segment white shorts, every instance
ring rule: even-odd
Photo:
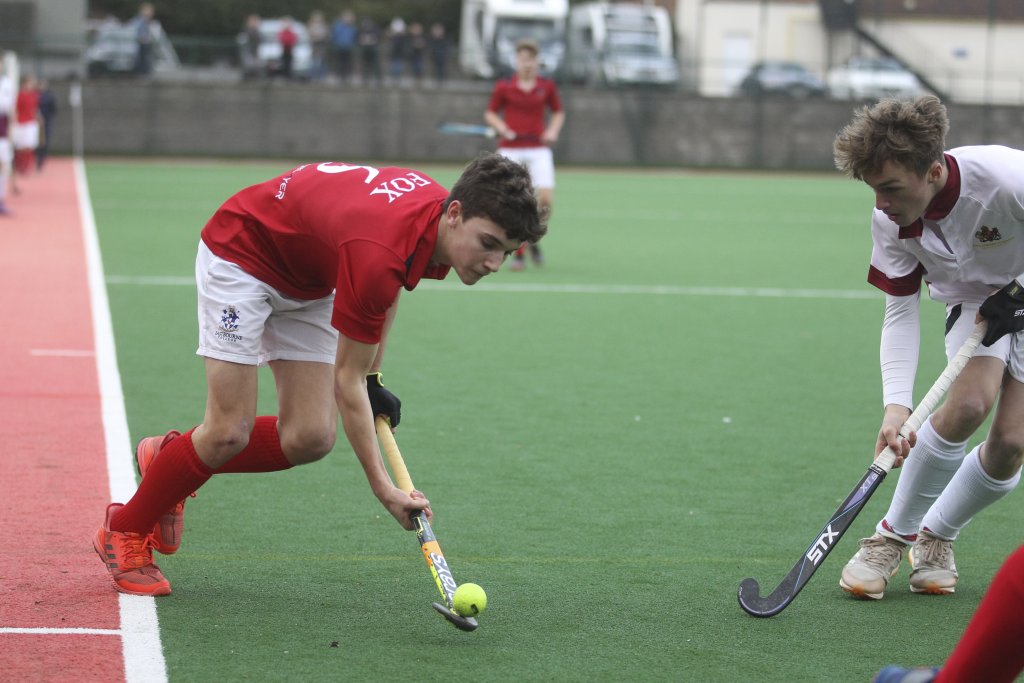
[[[33,150],[39,146],[39,125],[35,120],[30,122],[20,123],[14,124],[11,133],[11,140],[16,150],[32,149]]]
[[[338,333],[331,325],[334,295],[314,300],[303,300],[291,298],[245,272],[242,268],[213,254],[204,242],[200,242],[196,262],[196,278],[198,294],[199,345],[196,353],[200,356],[248,365],[264,365],[273,360],[296,360],[335,364]]]
[[[522,164],[529,170],[534,189],[551,189],[555,188],[553,157],[551,148],[543,146],[541,147],[519,148],[499,148],[498,152],[507,158]]]
[[[1024,332],[1005,335],[988,347],[979,344],[974,356],[995,357],[1004,361],[1011,376],[1017,381],[1024,382]],[[975,327],[975,317],[980,307],[980,303],[964,303],[959,305],[960,309],[959,316],[945,336],[945,344],[947,360],[951,360]],[[956,306],[946,306],[947,320]]]

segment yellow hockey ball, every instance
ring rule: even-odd
[[[465,617],[475,617],[481,613],[486,609],[487,601],[487,597],[482,587],[474,583],[465,583],[458,586],[453,595],[453,608],[458,615]]]

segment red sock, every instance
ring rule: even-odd
[[[960,640],[939,673],[935,683],[955,683],[963,681],[984,681],[988,683],[1011,683],[1024,668],[1024,648],[1020,647],[1024,639],[1024,593],[1024,546],[1021,546],[1006,560],[994,578]]]
[[[277,416],[262,416],[256,418],[253,430],[246,447],[229,461],[214,471],[215,474],[232,473],[249,473],[272,472],[288,469],[293,466],[286,458],[281,448],[280,440],[277,429]]]
[[[199,460],[191,440],[192,430],[173,439],[161,449],[133,497],[110,518],[111,531],[149,533],[159,517],[203,485],[212,476],[213,471]]]
[[[285,457],[280,444],[275,416],[256,417],[247,446],[227,463],[213,471],[199,459],[191,439],[192,430],[173,439],[160,450],[134,496],[111,519],[111,530],[148,533],[161,515],[202,486],[213,474],[273,472],[291,468],[292,464]]]
[[[21,175],[27,175],[31,169],[31,162],[34,152],[33,150],[26,150],[22,149],[15,152],[15,168]]]

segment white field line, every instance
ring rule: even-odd
[[[419,289],[439,291],[558,294],[677,296],[709,297],[707,296],[863,300],[877,300],[883,297],[881,293],[873,289],[855,290],[799,289],[756,287],[703,287],[660,285],[608,285],[517,283],[490,283],[482,282],[469,287],[453,282],[421,281]],[[142,277],[110,275],[105,281],[111,285],[148,286],[194,286],[194,278],[172,276]]]
[[[83,161],[79,156],[75,161],[75,174],[87,265],[102,413],[111,501],[125,502],[137,488],[128,453],[132,453],[110,314],[98,237]],[[126,683],[167,683],[167,672],[161,644],[154,598],[119,594],[120,630],[125,667]]]
[[[86,357],[90,358],[95,356],[95,352],[91,350],[67,349],[30,349],[30,355],[37,357]]]

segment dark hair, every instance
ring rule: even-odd
[[[444,205],[445,210],[451,202],[457,200],[462,204],[462,214],[464,218],[484,217],[494,222],[505,231],[509,239],[534,243],[546,234],[547,226],[541,222],[538,205],[528,168],[497,153],[484,152],[474,159],[465,169],[453,187]]]
[[[924,96],[912,101],[886,98],[873,105],[863,107],[856,112],[852,121],[840,131],[835,140],[833,149],[836,168],[861,181],[864,175],[878,173],[886,162],[892,161],[923,176],[935,160],[944,163],[945,136],[950,127],[946,107],[935,96]]]

